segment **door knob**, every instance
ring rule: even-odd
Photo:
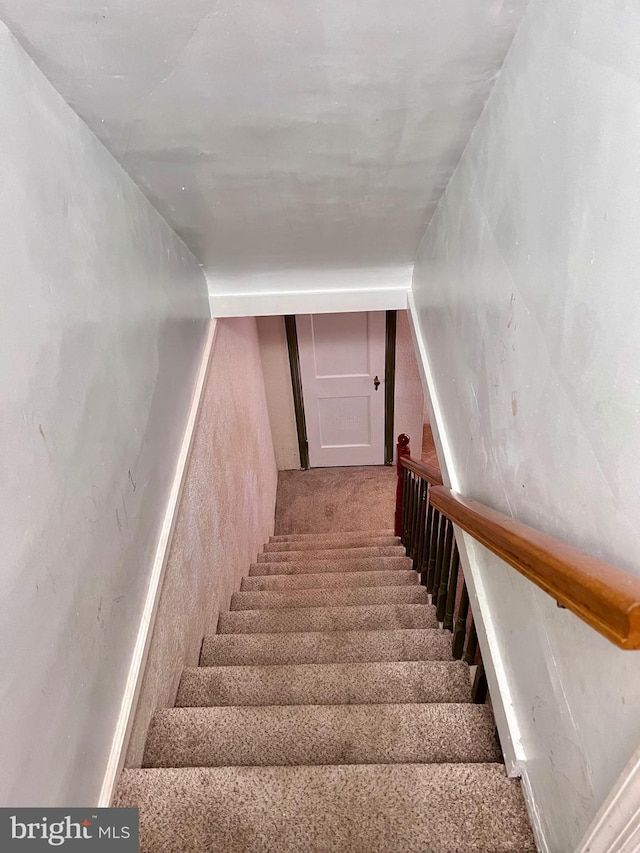
[[[379,386],[381,383],[377,375],[376,375],[373,382],[374,384],[375,390],[377,391]]]

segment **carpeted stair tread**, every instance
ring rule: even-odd
[[[368,546],[345,548],[326,549],[321,547],[308,550],[300,550],[262,553],[257,555],[257,562],[305,562],[309,560],[330,559],[345,561],[369,557],[396,556],[407,556],[404,547],[400,545],[392,545],[390,546]]]
[[[225,705],[321,705],[399,703],[463,703],[472,701],[468,666],[460,661],[404,661],[390,662],[198,667],[184,669],[176,700],[176,707]]]
[[[244,577],[241,582],[241,591],[264,591],[275,590],[318,589],[397,586],[417,586],[420,580],[418,573],[412,570],[397,571],[398,570],[372,572],[351,572],[285,575],[277,575]]]
[[[352,540],[366,544],[371,541],[384,538],[389,539],[393,538],[400,545],[400,537],[396,537],[395,533],[393,529],[386,530],[368,532],[364,531],[343,532],[331,533],[310,533],[278,535],[269,537],[269,543],[293,543],[297,542],[322,543],[348,543]]]
[[[221,634],[205,637],[202,647],[200,666],[293,664],[301,663],[362,662],[424,660],[452,660],[451,651],[452,639],[450,633],[435,629],[401,629],[385,631],[358,631],[300,632],[293,634]]]
[[[140,807],[141,849],[146,853],[214,853],[301,853],[502,853],[536,853],[519,782],[508,778],[500,764],[461,764],[399,765],[244,767],[124,770],[113,802],[116,807]]]
[[[378,556],[348,560],[333,559],[307,560],[300,562],[262,562],[250,565],[249,576],[316,573],[352,573],[358,571],[371,571],[412,570],[411,560],[404,555],[394,557]]]
[[[368,520],[380,529],[370,531],[277,535],[270,539],[231,598],[230,611],[219,613],[217,635],[203,638],[199,667],[183,669],[174,708],[156,710],[149,726],[141,770],[123,770],[113,805],[139,807],[143,853],[249,853],[468,853],[533,853],[535,847],[519,781],[506,778],[490,705],[474,705],[468,664],[451,658],[451,634],[439,628],[435,612],[400,542],[382,518]],[[332,527],[292,518],[279,530]]]
[[[323,631],[349,631],[409,628],[437,628],[438,624],[434,608],[423,604],[400,604],[392,605],[375,604],[375,605],[289,608],[284,610],[270,609],[224,612],[220,614],[218,624],[218,633],[267,633]]]
[[[490,708],[480,704],[408,704],[175,708],[156,711],[150,724],[143,761],[143,767],[319,765],[413,763],[475,763],[500,762],[501,756],[494,733],[495,725]]]
[[[382,537],[360,536],[354,534],[352,537],[339,540],[332,540],[328,538],[315,540],[311,542],[305,541],[266,543],[263,548],[263,553],[278,553],[292,551],[302,551],[323,549],[330,550],[335,550],[349,548],[374,547],[400,547],[401,543],[399,537],[391,536]]]
[[[394,604],[428,604],[428,595],[424,586],[397,586],[327,589],[317,588],[293,590],[257,591],[238,592],[233,594],[230,607],[231,611],[274,609],[282,610],[296,608],[340,607]]]

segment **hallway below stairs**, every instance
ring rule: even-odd
[[[148,733],[142,769],[123,770],[114,805],[139,807],[142,853],[215,852],[220,853],[465,853],[534,852],[535,848],[519,781],[506,776],[490,706],[473,704],[469,666],[451,656],[451,633],[440,628],[426,592],[391,527],[395,482],[392,468],[282,472],[275,531],[232,598],[230,610],[220,615],[217,634],[204,638],[199,666],[184,670],[174,708],[155,711]],[[344,530],[343,510],[348,508],[352,531]],[[388,517],[387,526],[369,527]]]

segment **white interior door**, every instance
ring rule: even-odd
[[[301,315],[296,317],[300,363],[310,463],[311,467],[379,465],[384,464],[384,439],[385,399],[384,385],[385,353],[385,312],[349,313]]]

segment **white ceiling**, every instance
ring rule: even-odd
[[[281,270],[389,269],[411,264],[425,227],[479,116],[528,0],[199,0],[0,0],[1,16],[63,96],[98,135],[199,258],[212,279],[240,288],[254,276]]]

